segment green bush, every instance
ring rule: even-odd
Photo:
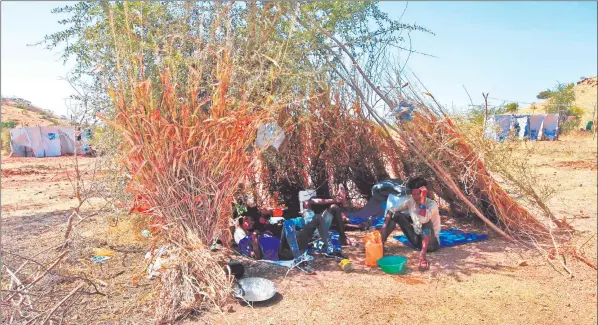
[[[507,105],[506,104],[505,111],[508,113],[516,113],[519,107],[519,104],[517,103],[511,103]]]
[[[10,142],[10,134],[8,129],[4,128],[1,131],[1,138],[0,140],[1,150],[5,152],[9,152],[11,147]]]
[[[571,132],[576,130],[580,127],[584,113],[585,112],[583,108],[577,106],[573,106],[568,109],[567,114],[569,116],[573,116],[575,119],[564,121],[561,125],[561,129],[560,133],[565,135]]]
[[[0,129],[11,129],[16,127],[16,121],[10,120],[6,121],[4,121],[0,123]]]

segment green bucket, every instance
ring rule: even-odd
[[[377,262],[378,266],[386,273],[393,274],[401,273],[404,269],[405,265],[407,261],[407,258],[403,256],[385,256],[387,257],[380,258]]]

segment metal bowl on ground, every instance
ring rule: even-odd
[[[236,296],[245,300],[249,302],[260,302],[265,301],[270,299],[276,295],[277,291],[276,287],[273,282],[267,279],[263,278],[253,277],[248,278],[243,278],[238,280],[238,285],[235,289]]]

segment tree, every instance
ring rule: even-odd
[[[155,85],[160,84],[156,72],[159,67],[170,66],[180,85],[187,84],[187,67],[198,59],[193,57],[210,43],[224,41],[226,32],[231,35],[242,60],[234,63],[249,67],[247,76],[236,76],[239,86],[249,79],[271,75],[274,69],[288,69],[292,74],[271,81],[270,93],[279,95],[291,91],[308,95],[318,84],[337,80],[329,65],[335,63],[335,57],[328,49],[339,49],[316,29],[299,25],[296,21],[316,21],[344,44],[363,66],[371,79],[380,81],[385,77],[380,71],[386,67],[380,65],[391,49],[406,48],[404,34],[413,31],[432,33],[421,26],[406,24],[390,19],[387,14],[380,11],[376,2],[313,2],[309,1],[291,2],[272,2],[250,1],[229,3],[201,1],[197,2],[81,2],[54,9],[53,13],[68,15],[58,23],[65,25],[65,30],[47,35],[41,43],[49,49],[62,48],[62,60],[74,59],[78,63],[70,76],[71,84],[76,84],[80,90],[85,85],[84,97],[76,95],[74,99],[85,101],[93,115],[97,112],[110,113],[111,106],[104,90],[106,83],[113,85],[121,71],[116,53],[125,51],[140,54],[138,72],[144,74]],[[206,72],[215,70],[215,61],[203,60],[200,79],[206,86],[213,82]],[[113,38],[126,40],[127,47],[117,46]],[[227,10],[231,18],[228,22],[222,19],[222,10]],[[263,93],[254,93],[250,96],[267,96]],[[256,69],[264,72],[255,74]]]
[[[551,92],[550,101],[550,105],[546,105],[546,112],[552,114],[559,113],[563,113],[569,115],[569,111],[572,105],[575,100],[575,94],[573,89],[574,85],[572,82],[568,84],[558,84]]]
[[[516,113],[519,107],[519,104],[517,103],[511,103],[505,106],[505,112],[510,113]]]
[[[485,106],[474,106],[469,112],[467,116],[467,120],[473,124],[482,125],[484,121],[485,113]],[[506,106],[503,102],[503,104],[496,106],[488,106],[488,116],[498,115],[506,113]]]
[[[547,99],[551,97],[552,95],[552,91],[550,90],[546,90],[541,92],[536,96],[537,98],[538,99]]]

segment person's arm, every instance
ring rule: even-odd
[[[257,231],[252,232],[251,244],[251,248],[250,257],[254,259],[259,260],[263,258],[262,254],[261,247],[259,243],[259,235]]]
[[[311,203],[318,204],[330,204],[339,203],[339,201],[335,199],[326,199],[312,198],[308,201],[311,201]]]
[[[422,230],[422,249],[420,253],[420,266],[423,270],[427,270],[429,267],[429,263],[426,258],[426,255],[430,239],[431,239],[431,230],[428,228]],[[428,220],[433,220],[438,217],[439,219],[439,211],[438,206],[433,200],[430,204],[429,211],[427,214]]]
[[[395,213],[398,212],[403,211],[408,209],[409,205],[409,201],[413,199],[409,198],[399,205],[397,206],[391,207],[388,212],[391,216]]]

